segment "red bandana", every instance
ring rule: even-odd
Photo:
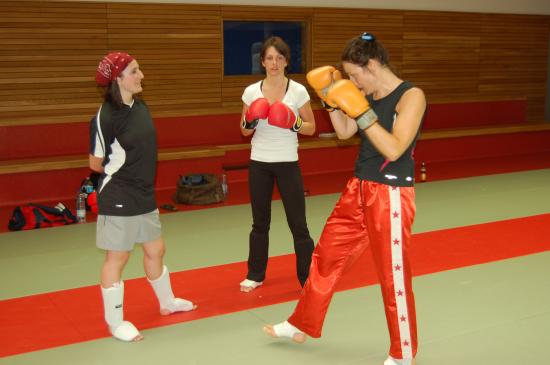
[[[107,86],[110,82],[115,80],[120,74],[134,58],[128,54],[123,52],[114,52],[107,55],[101,60],[98,66],[96,74],[96,81],[98,85],[103,86]]]

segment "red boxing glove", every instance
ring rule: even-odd
[[[297,117],[294,113],[287,105],[282,102],[275,102],[271,107],[269,113],[268,120],[268,124],[285,129],[289,129],[297,133],[301,127],[303,122],[299,115]]]
[[[90,208],[91,212],[95,213],[96,214],[98,213],[97,196],[97,195],[96,191],[93,192],[87,195],[86,202],[87,204]]]
[[[245,129],[255,129],[260,119],[264,119],[268,118],[270,107],[268,100],[265,98],[258,98],[252,102],[245,114],[245,116],[242,122],[242,127]]]

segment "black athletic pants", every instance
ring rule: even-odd
[[[308,276],[314,244],[309,232],[306,220],[304,190],[300,168],[297,162],[284,162],[268,163],[251,160],[249,168],[249,188],[253,219],[252,229],[249,239],[248,279],[259,282],[264,281],[268,258],[269,240],[269,233],[271,218],[271,206],[274,183],[276,183],[281,196],[289,227],[293,237],[296,256],[296,268],[299,282],[303,286]]]

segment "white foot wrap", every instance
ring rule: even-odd
[[[160,313],[163,315],[167,315],[175,312],[188,311],[195,309],[195,305],[190,301],[174,297],[171,286],[169,273],[167,267],[163,265],[163,271],[160,277],[154,280],[148,280],[152,287],[158,299],[160,307]]]
[[[277,337],[289,338],[294,340],[294,336],[297,334],[302,334],[304,333],[287,321],[284,321],[284,322],[277,324],[273,326],[273,329]]]
[[[112,335],[116,338],[123,341],[132,341],[141,335],[133,324],[127,321],[123,321],[123,308],[124,284],[121,280],[120,282],[116,283],[111,287],[106,289],[102,287],[101,288],[104,306],[104,316]]]
[[[195,304],[190,301],[183,299],[179,298],[175,298],[172,302],[167,304],[165,308],[162,308],[161,307],[161,311],[164,309],[164,310],[169,312],[168,314],[176,312],[186,311],[190,311],[194,309],[195,309]]]
[[[412,359],[394,359],[394,358],[390,356],[384,361],[384,365],[410,365],[412,361]]]
[[[132,323],[127,321],[123,321],[122,323],[115,328],[109,327],[111,334],[116,338],[123,341],[130,342],[135,340],[140,334],[136,327]]]
[[[251,290],[255,289],[263,284],[263,282],[258,282],[247,279],[244,279],[240,284],[241,288],[245,288]]]

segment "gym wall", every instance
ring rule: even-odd
[[[430,102],[486,100],[527,99],[527,120],[543,120],[546,95],[550,15],[473,12],[349,8],[256,6],[152,2],[146,3],[100,2],[1,1],[0,6],[1,25],[0,70],[0,125],[35,124],[62,122],[87,122],[97,109],[101,96],[94,83],[94,72],[100,58],[109,51],[124,50],[137,57],[145,75],[143,96],[150,106],[155,117],[238,113],[242,107],[240,96],[245,86],[255,80],[257,76],[223,76],[222,20],[298,20],[307,22],[309,67],[338,63],[342,48],[347,40],[367,30],[377,35],[389,49],[391,62],[398,73],[424,89]],[[299,82],[305,82],[304,74],[290,75]],[[541,1],[540,14],[545,10]]]

